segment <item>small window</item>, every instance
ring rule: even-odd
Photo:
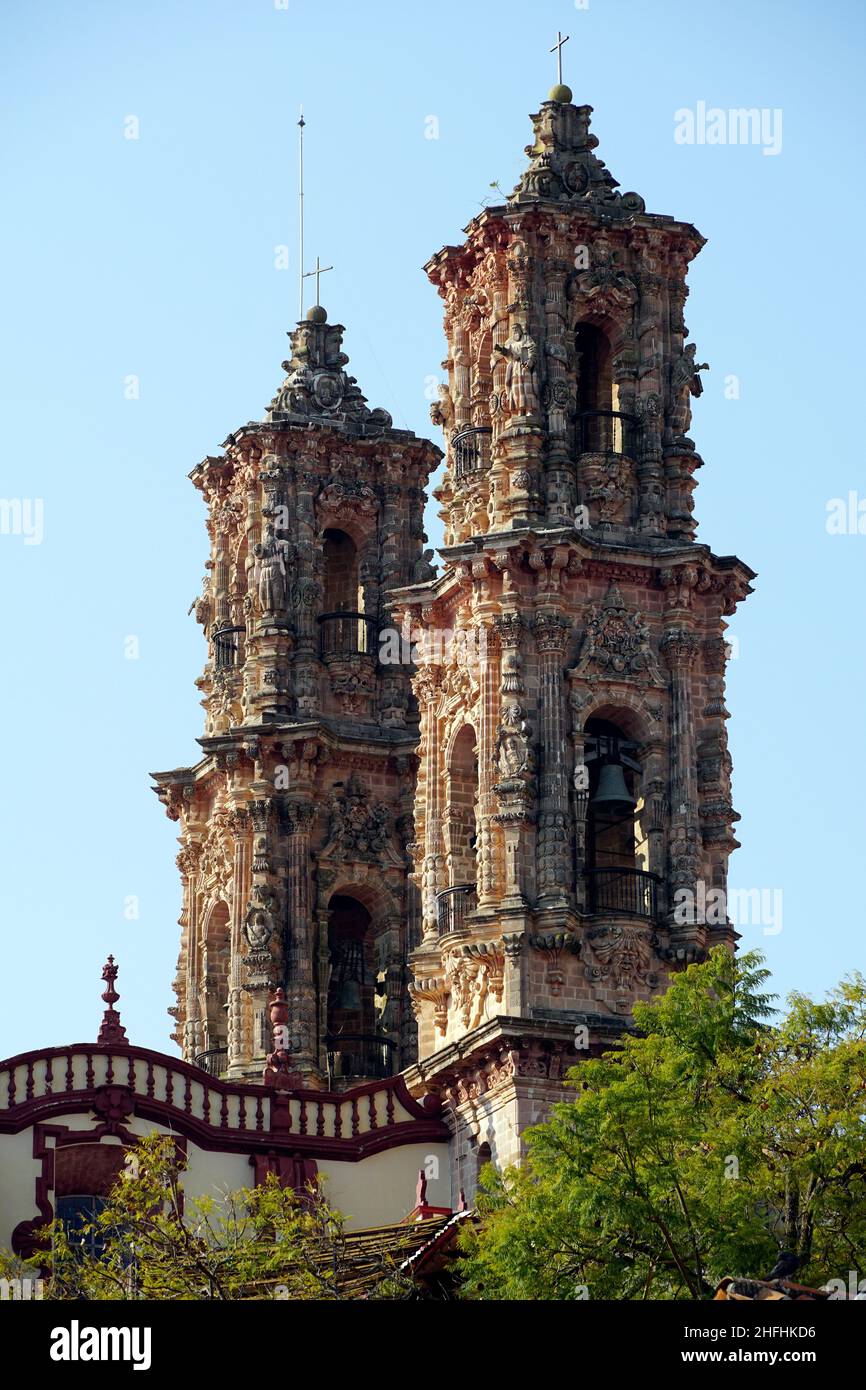
[[[71,1245],[92,1257],[99,1258],[103,1255],[105,1246],[104,1237],[101,1232],[90,1229],[96,1218],[106,1205],[106,1198],[91,1194],[72,1194],[56,1197],[56,1216],[63,1226]]]

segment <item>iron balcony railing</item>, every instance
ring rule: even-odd
[[[244,626],[225,626],[213,632],[214,651],[215,665],[217,669],[227,669],[239,665],[239,634],[246,632]]]
[[[473,427],[461,430],[452,437],[451,446],[455,478],[459,480],[468,475],[486,470],[490,462],[490,440],[492,433],[491,427]]]
[[[375,654],[376,621],[371,615],[360,612],[341,611],[322,614],[318,617],[320,646],[321,657]]]
[[[226,1046],[209,1049],[198,1054],[194,1058],[194,1064],[211,1076],[218,1079],[227,1066],[228,1049]]]
[[[609,912],[655,919],[658,911],[658,888],[659,880],[656,875],[638,869],[613,867],[601,869],[590,870],[588,874],[590,911],[594,913]]]
[[[440,937],[463,930],[465,917],[474,910],[477,904],[476,888],[472,885],[465,884],[452,887],[437,894],[437,908],[438,930]]]
[[[394,1074],[394,1041],[381,1035],[374,1035],[342,1033],[338,1035],[328,1035],[325,1040],[329,1075],[334,1081],[346,1078],[362,1078],[383,1079]]]
[[[579,449],[581,453],[595,453],[636,456],[638,448],[638,421],[634,416],[616,411],[585,411],[580,414],[578,421]]]

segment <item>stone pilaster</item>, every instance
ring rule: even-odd
[[[696,756],[694,714],[691,695],[691,670],[700,645],[699,640],[693,632],[682,628],[667,631],[659,646],[670,673],[671,708],[670,725],[671,802],[670,807],[671,833],[669,887],[674,896],[678,890],[684,890],[694,895],[700,866],[700,845],[697,809]]]
[[[287,901],[287,996],[289,1008],[288,1026],[294,1066],[302,1073],[317,1069],[319,1061],[317,1033],[315,967],[311,897],[311,831],[318,808],[307,802],[291,802],[284,807],[284,826],[287,837],[286,897]]]
[[[498,874],[495,817],[497,807],[495,789],[495,749],[499,710],[499,630],[493,625],[485,624],[477,630],[484,647],[479,653],[479,681],[480,685],[478,743],[479,773],[479,803],[477,861],[478,904],[480,909],[486,909],[497,900]]]
[[[538,907],[563,906],[568,902],[570,889],[572,829],[568,796],[568,777],[564,720],[563,660],[569,625],[557,612],[541,612],[535,618],[535,633],[539,670],[539,711],[541,758],[537,846]]]

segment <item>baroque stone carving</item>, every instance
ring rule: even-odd
[[[628,1011],[638,986],[655,989],[659,983],[658,975],[652,970],[653,956],[651,933],[644,929],[615,923],[592,929],[589,933],[589,944],[596,963],[586,964],[586,979],[593,981],[612,981],[615,991],[623,997],[613,1004],[617,1011]]]
[[[365,434],[376,434],[391,428],[392,417],[382,409],[370,410],[355,378],[344,371],[348,358],[342,350],[343,325],[327,323],[322,310],[312,309],[292,335],[292,357],[282,364],[287,376],[267,410],[267,420],[275,422],[292,421],[303,422],[311,418],[326,419],[334,428],[349,425]]]
[[[371,802],[368,791],[353,777],[348,780],[342,794],[332,803],[327,844],[322,854],[336,860],[361,859],[377,859],[388,849],[390,840],[389,828],[390,812],[384,804]]]
[[[523,707],[518,702],[504,706],[502,713],[496,747],[496,758],[499,773],[502,779],[516,778],[533,772],[533,756],[531,742],[532,727],[526,717]]]
[[[585,635],[576,672],[591,681],[603,677],[609,680],[647,679],[660,686],[664,684],[650,642],[650,630],[638,611],[628,609],[616,584],[612,583],[602,604],[592,606],[587,617]]]
[[[505,385],[506,396],[512,412],[517,415],[529,415],[536,409],[538,403],[535,382],[537,355],[536,343],[521,324],[515,324],[510,338],[503,344],[494,344],[495,350],[507,358]]]

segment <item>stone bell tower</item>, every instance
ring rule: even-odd
[[[424,486],[442,455],[435,446],[393,426],[387,411],[368,408],[342,350],[343,330],[317,305],[292,333],[285,380],[261,422],[250,422],[228,437],[220,455],[206,457],[190,475],[207,504],[210,553],[202,594],[193,606],[207,638],[207,664],[199,680],[206,722],[196,764],[156,775],[156,790],[180,830],[183,907],[174,1037],[186,1055],[215,1073],[259,1078],[271,1042],[266,1003],[274,987],[286,988],[291,1066],[310,1083],[336,1087],[397,1072],[415,1055],[415,1026],[407,1001],[406,963],[417,919],[416,892],[407,880],[418,723],[405,663],[379,661],[390,588],[426,578],[434,572],[422,551]]]
[[[627,1025],[633,1004],[663,988],[667,973],[737,940],[726,913],[703,914],[701,887],[725,890],[728,855],[736,846],[724,699],[726,617],[749,591],[753,572],[734,557],[719,557],[697,539],[692,500],[701,459],[688,432],[701,372],[684,321],[687,267],[705,241],[691,224],[647,212],[639,194],[621,191],[595,151],[588,106],[576,106],[561,83],[534,117],[528,167],[510,198],[472,218],[462,245],[443,248],[426,267],[444,302],[447,382],[432,413],[446,434],[447,474],[437,493],[446,534],[442,575],[393,596],[420,653],[415,685],[421,715],[413,872],[422,898],[423,938],[411,957],[420,1057],[411,1084],[441,1093],[454,1120],[456,1181],[471,1194],[480,1162],[517,1160],[522,1130],[562,1096],[562,1074],[581,1057],[610,1045]]]

